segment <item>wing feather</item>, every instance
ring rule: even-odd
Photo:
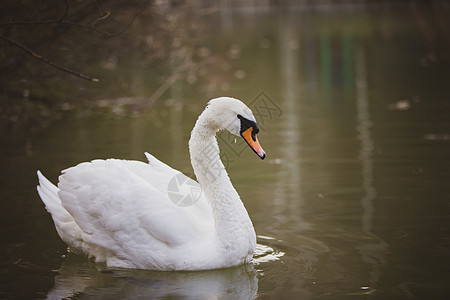
[[[111,255],[124,260],[135,261],[147,251],[157,251],[164,253],[165,247],[173,247],[190,241],[212,229],[212,214],[203,196],[195,205],[185,208],[177,206],[169,199],[167,192],[168,180],[181,173],[155,159],[150,161],[150,165],[141,162],[112,159],[107,160],[97,160],[87,163],[82,163],[74,167],[64,170],[59,179],[58,194],[64,208],[73,218],[81,230],[84,241],[104,249],[103,255],[107,257]],[[91,254],[97,256],[96,252]],[[157,260],[157,255],[153,255]]]

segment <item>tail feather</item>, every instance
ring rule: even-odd
[[[41,198],[45,205],[48,212],[52,214],[63,208],[60,199],[58,195],[58,188],[54,185],[46,178],[44,176],[40,171],[37,171],[39,181],[39,185],[37,187],[38,192]]]
[[[71,247],[76,249],[80,247],[81,237],[81,230],[71,215],[63,206],[60,198],[58,194],[59,189],[53,184],[39,171],[36,172],[39,180],[39,185],[37,186],[37,190],[41,199],[45,205],[46,209],[51,215],[58,233],[62,240],[68,244]]]

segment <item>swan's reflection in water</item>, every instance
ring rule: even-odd
[[[55,286],[48,292],[47,299],[56,299],[71,298],[84,299],[92,297],[110,299],[146,298],[177,297],[197,299],[212,299],[216,298],[239,299],[255,299],[258,288],[258,282],[257,273],[253,264],[249,264],[227,269],[204,271],[178,272],[166,272],[142,270],[112,269],[104,269],[98,264],[89,261],[86,257],[68,253],[55,278]],[[258,244],[254,263],[258,264],[279,259],[284,253],[276,251],[267,246]]]
[[[55,287],[48,292],[47,299],[56,299],[71,298],[84,299],[92,297],[116,299],[141,298],[180,297],[198,299],[225,298],[240,299],[252,299],[257,295],[258,281],[255,270],[252,264],[226,269],[206,271],[184,272],[169,272],[117,269],[99,269],[99,265],[89,261],[83,256],[69,253],[59,270],[59,274],[55,278]]]
[[[180,297],[198,299],[224,298],[239,299],[252,299],[257,295],[258,281],[255,270],[252,264],[226,269],[206,271],[182,272],[167,272],[140,270],[112,269],[99,269],[99,265],[87,260],[84,256],[69,253],[59,270],[59,274],[55,278],[55,287],[48,292],[47,299],[57,299],[70,298],[85,299],[90,297],[115,299],[141,298]]]

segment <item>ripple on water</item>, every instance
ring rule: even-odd
[[[273,261],[278,261],[281,257],[285,255],[285,253],[281,251],[275,249],[269,246],[263,244],[257,243],[253,257],[253,263],[254,265],[258,265],[262,263]],[[258,236],[259,239],[268,240],[275,240],[274,238],[266,236],[260,236],[262,235]]]

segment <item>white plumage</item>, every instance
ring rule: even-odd
[[[38,171],[39,184],[38,192],[48,211],[52,216],[59,236],[73,250],[95,258],[96,262],[105,262],[108,267],[116,267],[161,270],[197,270],[230,267],[249,262],[255,249],[256,238],[252,223],[219,158],[219,150],[215,136],[217,130],[226,129],[237,136],[250,127],[257,132],[256,121],[249,108],[238,100],[224,97],[211,100],[197,121],[189,142],[191,161],[199,184],[147,153],[148,163],[136,161],[112,159],[85,162],[62,171],[57,188]],[[190,187],[198,190],[194,205],[182,207],[171,201],[168,191],[169,182],[176,177],[178,181],[188,181]],[[248,143],[262,159],[266,156],[255,139]],[[190,191],[181,189],[186,194]]]

